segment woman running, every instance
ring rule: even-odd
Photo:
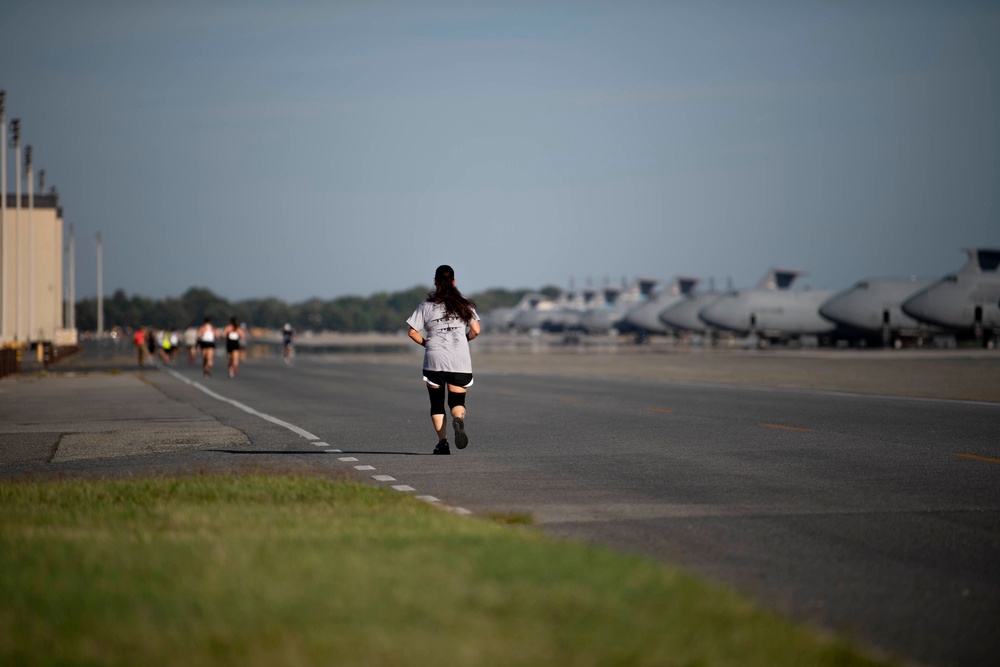
[[[409,337],[418,344],[424,346],[423,375],[430,398],[432,423],[439,440],[432,454],[449,456],[450,448],[447,438],[445,411],[446,398],[451,413],[456,445],[461,450],[468,444],[464,421],[466,415],[465,400],[467,389],[473,384],[473,380],[469,342],[480,334],[480,325],[474,302],[464,297],[456,287],[453,269],[447,265],[437,267],[434,279],[435,288],[407,320]]]
[[[226,342],[226,347],[228,359],[228,370],[230,379],[235,377],[238,371],[241,351],[241,341],[243,337],[243,332],[237,319],[234,315],[224,330],[223,335]]]
[[[197,343],[201,353],[203,373],[205,377],[210,377],[212,368],[215,349],[216,333],[210,317],[205,317],[204,322],[197,332]]]

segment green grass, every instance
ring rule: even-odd
[[[317,478],[255,474],[113,481],[0,482],[0,664],[9,665],[580,665],[874,665],[840,640],[826,639],[769,614],[727,590],[705,584],[658,563],[546,537],[535,529],[506,525],[524,523],[524,517],[498,517],[500,522],[455,516],[396,492],[352,483],[331,483]]]

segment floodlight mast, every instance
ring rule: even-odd
[[[62,311],[61,299],[62,295],[61,284],[57,284],[53,277],[48,287],[52,294],[51,308],[52,306],[51,329],[52,345],[56,344],[56,331],[61,328],[60,323]],[[55,243],[55,239],[61,239],[62,222],[58,214],[58,209],[53,198],[52,205],[55,210],[53,229],[52,259],[53,272],[57,272],[61,277],[63,264],[62,248],[60,244]],[[38,172],[38,191],[44,197],[46,177],[46,170],[41,168]]]
[[[14,234],[14,275],[15,297],[14,338],[16,342],[21,340],[20,333],[21,319],[20,315],[21,305],[20,272],[20,220],[21,198],[21,160],[20,137],[20,119],[12,119],[10,123],[11,143],[15,151],[15,180],[16,200]]]
[[[6,247],[6,219],[7,197],[6,152],[7,148],[6,135],[6,90],[0,90],[0,343],[4,342],[7,331],[6,325],[7,321],[6,314],[7,307],[6,290],[8,284],[6,278],[7,264],[4,252]]]
[[[35,339],[34,328],[34,309],[35,305],[34,282],[34,237],[33,214],[34,205],[33,188],[33,149],[30,144],[25,146],[24,166],[27,183],[28,209],[28,278],[27,283],[28,305],[28,323],[26,340],[30,342]]]
[[[102,240],[101,233],[97,232],[96,236],[97,246],[97,338],[99,342],[103,336],[104,329],[103,312],[103,275]]]
[[[68,257],[68,270],[69,274],[68,278],[69,282],[67,311],[65,315],[65,319],[68,329],[76,329],[75,318],[75,243],[74,226],[71,222],[68,227],[69,234]]]

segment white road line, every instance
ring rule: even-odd
[[[328,443],[320,441],[319,437],[299,427],[267,414],[263,413],[233,399],[228,398],[206,387],[200,383],[189,379],[169,368],[161,366],[159,368],[173,377],[187,384],[196,388],[211,397],[234,406],[248,414],[259,417],[267,421],[283,427],[295,433],[308,440],[312,440],[317,447],[329,447]],[[469,515],[473,513],[464,508],[442,505],[444,509],[459,515]],[[371,475],[374,480],[382,482],[391,482],[398,481],[394,477],[387,475]],[[402,492],[414,492],[416,488],[401,484],[392,486],[393,489]],[[437,503],[442,502],[437,498],[428,494],[415,497],[429,503]],[[338,457],[341,462],[358,462],[355,456]],[[375,466],[365,465],[353,466],[359,470],[375,470]],[[325,453],[343,453],[338,449],[326,449]]]
[[[169,368],[161,367],[161,369],[176,378],[200,390],[206,394],[216,399],[230,404],[249,414],[260,417],[265,420],[285,428],[309,440],[319,440],[319,437],[299,427],[267,414],[258,411],[239,402],[221,395],[206,387],[200,383],[190,380],[179,373]]]

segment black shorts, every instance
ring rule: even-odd
[[[423,378],[426,383],[435,387],[439,387],[448,384],[465,388],[472,386],[473,382],[473,377],[472,373],[463,373],[447,371],[435,371],[423,369]]]
[[[240,350],[240,341],[238,340],[226,339],[226,346],[227,352],[236,352]]]
[[[215,341],[198,341],[198,347],[202,349],[215,349]]]

